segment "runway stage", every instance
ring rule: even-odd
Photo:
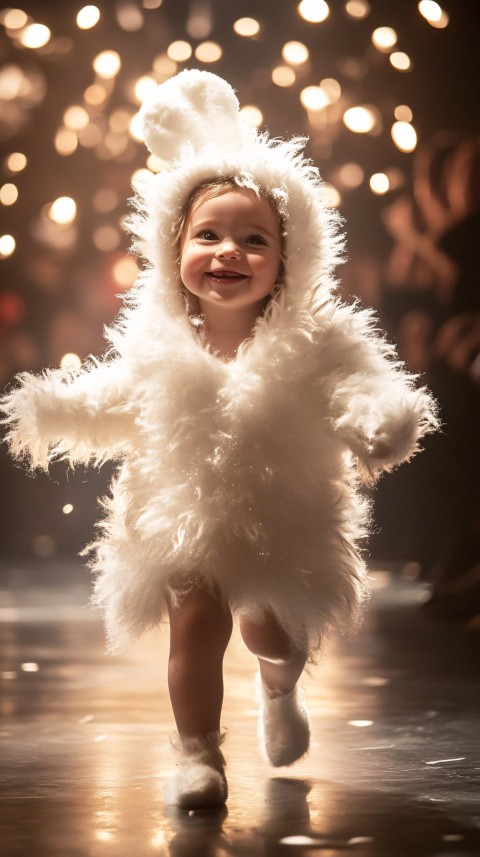
[[[230,795],[227,811],[191,814],[165,810],[162,799],[165,780],[175,767],[169,737],[174,730],[166,686],[168,628],[145,640],[126,656],[106,656],[102,629],[96,616],[83,606],[88,598],[87,572],[58,563],[31,568],[4,562],[1,583],[1,853],[6,857],[138,857],[149,855],[176,857],[275,857],[279,855],[345,855],[389,857],[480,855],[480,631],[465,632],[460,624],[432,618],[421,604],[427,594],[425,586],[384,570],[374,573],[374,594],[365,625],[356,637],[331,639],[320,662],[304,680],[311,707],[314,741],[309,757],[289,769],[271,769],[261,758],[256,739],[256,709],[253,693],[255,661],[235,635],[225,661],[226,692],[223,724],[228,730],[226,749]]]

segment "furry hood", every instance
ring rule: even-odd
[[[161,161],[162,169],[137,186],[133,213],[126,224],[134,239],[133,249],[144,261],[144,269],[126,298],[126,309],[110,337],[119,350],[125,352],[125,336],[138,341],[155,332],[153,328],[170,324],[191,332],[180,290],[179,268],[174,245],[175,229],[184,204],[192,191],[205,180],[233,177],[241,187],[267,190],[275,200],[284,221],[285,245],[285,283],[262,326],[278,326],[285,311],[290,317],[314,313],[335,287],[334,269],[341,260],[343,239],[339,231],[340,216],[326,205],[320,172],[302,155],[306,138],[295,138],[289,141],[272,139],[247,125],[240,116],[238,101],[231,86],[215,74],[197,70],[186,70],[158,86],[141,107],[138,117],[147,148]]]

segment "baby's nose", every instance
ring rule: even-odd
[[[234,239],[230,238],[225,238],[221,243],[219,247],[217,252],[217,256],[221,258],[238,258],[240,254],[240,250],[238,245]]]

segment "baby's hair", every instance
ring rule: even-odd
[[[281,261],[276,292],[283,282],[285,265],[285,218],[274,195],[268,190],[248,180],[233,176],[228,176],[217,178],[207,179],[195,187],[184,202],[179,216],[174,226],[173,233],[173,239],[177,263],[179,267],[185,230],[193,210],[196,206],[213,198],[232,191],[249,190],[268,203],[276,217],[279,225],[281,247],[280,248]],[[193,321],[198,315],[199,309],[198,300],[188,293],[182,284],[181,289],[185,300],[188,314]]]

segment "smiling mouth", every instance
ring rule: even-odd
[[[227,283],[233,283],[240,282],[248,278],[247,275],[238,272],[226,270],[221,270],[219,271],[211,271],[207,272],[207,276],[212,280],[216,282]]]

